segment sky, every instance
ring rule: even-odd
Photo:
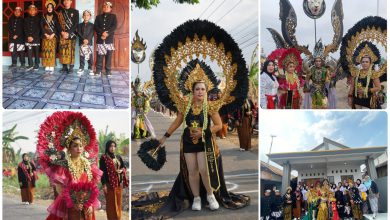
[[[40,125],[47,117],[51,115],[54,111],[8,111],[3,113],[3,131],[11,128],[17,123],[16,131],[17,131],[19,135],[30,137],[28,140],[19,140],[11,145],[17,150],[22,147],[22,153],[29,152],[34,152],[36,148],[36,143],[37,139],[36,136]],[[129,137],[129,113],[126,111],[81,111],[90,120],[92,125],[97,133],[102,130],[105,130],[108,124],[108,131],[114,132],[118,135],[123,134]]]
[[[387,146],[387,121],[387,113],[382,111],[262,111],[259,116],[260,124],[259,122],[260,158],[263,161],[267,161],[271,140],[271,135],[277,135],[273,140],[272,150],[271,153],[290,152],[309,151],[323,142],[323,136],[352,148]]]
[[[144,62],[140,64],[140,77],[142,82],[149,80],[151,77],[151,71],[149,67],[149,57],[152,52],[173,29],[188,20],[197,18],[206,19],[215,23],[230,33],[242,49],[248,66],[253,51],[258,41],[258,0],[215,0],[211,1],[201,0],[199,4],[192,5],[186,4],[177,4],[172,0],[164,0],[156,7],[150,10],[140,9],[133,7],[132,13],[132,17],[136,18],[131,21],[131,38],[135,38],[135,33],[138,29],[139,36],[145,40],[147,45],[146,58]],[[133,81],[137,75],[137,64],[132,62],[131,67]]]
[[[276,30],[281,34],[281,22],[279,19],[279,0],[261,0],[260,11],[261,14],[260,19],[261,25],[260,30],[261,46],[264,50],[265,54],[269,55],[276,47],[271,35],[266,28],[270,27]],[[377,0],[342,0],[344,16],[344,36],[352,26],[364,17],[377,15]],[[309,45],[309,50],[312,52],[315,44],[314,29],[314,20],[310,18],[304,13],[302,5],[303,0],[290,0],[290,2],[294,8],[297,18],[296,36],[299,44],[302,45]],[[325,0],[326,10],[324,14],[317,21],[317,39],[322,38],[324,45],[330,44],[333,38],[333,28],[331,22],[331,11],[335,0]],[[379,0],[379,16],[387,18],[386,13],[387,4],[385,0]],[[332,57],[339,58],[339,50],[335,53],[331,54]]]

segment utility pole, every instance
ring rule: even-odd
[[[271,151],[273,143],[273,138],[277,136],[276,135],[272,135],[271,133],[270,137],[271,135],[271,144],[269,150],[269,154],[271,154]],[[267,164],[269,165],[269,155],[268,158]]]

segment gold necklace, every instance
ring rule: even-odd
[[[286,79],[288,83],[292,85],[292,84],[296,83],[298,78],[296,74],[292,73],[287,73],[286,75]]]
[[[194,115],[199,115],[201,113],[202,109],[202,105],[196,105],[194,102],[192,106],[192,111]]]
[[[92,179],[92,174],[89,161],[88,160],[88,159],[81,157],[76,160],[74,160],[68,155],[67,154],[68,167],[73,179],[78,180],[85,171],[88,177],[88,181]]]

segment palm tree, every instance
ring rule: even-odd
[[[105,145],[107,141],[112,140],[116,141],[116,137],[114,132],[108,132],[108,127],[107,125],[105,131],[100,130],[98,136],[99,146],[99,150],[100,154],[103,154],[105,151]]]
[[[2,135],[3,143],[3,163],[11,163],[15,162],[15,152],[13,148],[10,145],[18,140],[28,140],[29,138],[25,136],[19,136],[17,131],[16,133],[16,130],[17,124],[15,124],[12,128],[7,130],[3,131],[3,137]],[[19,149],[19,153],[20,155],[20,151]]]

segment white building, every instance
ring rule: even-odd
[[[278,153],[268,154],[269,159],[283,167],[282,184],[282,192],[284,193],[287,187],[290,186],[291,175],[291,171],[294,170],[298,172],[298,182],[304,182],[307,184],[315,183],[317,181],[321,181],[326,178],[332,183],[342,182],[344,180],[350,180],[362,179],[364,170],[362,165],[365,165],[367,172],[373,180],[377,179],[376,165],[378,165],[378,157],[385,155],[385,159],[382,158],[382,164],[385,160],[387,170],[387,146],[378,147],[356,148],[351,148],[326,138],[324,138],[323,143],[309,151]]]

